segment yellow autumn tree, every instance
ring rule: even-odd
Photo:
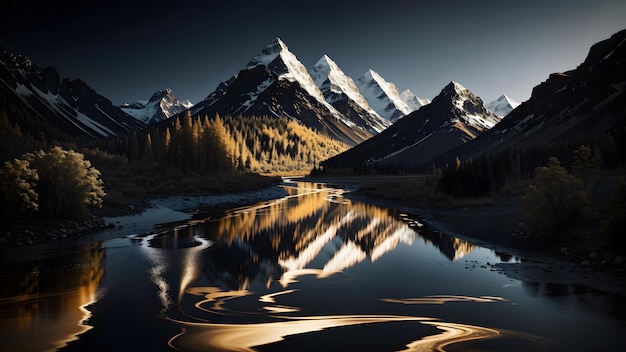
[[[85,214],[88,206],[101,206],[105,194],[103,182],[100,177],[100,171],[91,165],[90,161],[84,159],[84,155],[72,150],[65,150],[59,147],[54,147],[48,152],[40,151],[34,154],[26,154],[25,159],[29,161],[31,168],[37,171],[38,176],[37,189],[40,211],[57,217],[72,218],[79,217]]]

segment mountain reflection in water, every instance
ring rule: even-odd
[[[180,260],[181,271],[179,287],[177,310],[170,309],[171,303],[163,298],[163,317],[181,326],[183,332],[170,340],[170,345],[181,350],[228,350],[250,351],[259,346],[276,343],[290,336],[322,331],[332,328],[386,323],[409,324],[408,331],[415,331],[405,344],[406,351],[438,349],[452,343],[497,336],[499,332],[495,329],[443,321],[429,317],[388,314],[350,314],[306,315],[306,298],[299,299],[300,289],[292,288],[306,275],[314,280],[330,278],[364,261],[375,262],[402,243],[409,246],[418,239],[437,248],[451,261],[469,254],[475,247],[469,243],[428,230],[410,216],[373,205],[348,201],[341,196],[341,190],[310,184],[301,185],[287,188],[289,196],[280,200],[232,211],[217,219],[196,217],[195,221],[158,236],[169,240],[156,241],[150,238],[150,247],[162,243],[164,248],[172,248],[172,243],[203,243],[197,246],[185,246],[185,254]],[[505,301],[497,297],[442,296],[407,299],[380,298],[380,302],[400,304],[442,304],[453,302],[489,303]],[[160,269],[160,260],[155,257],[152,281],[160,290],[159,298],[171,295],[165,272]],[[263,295],[254,291],[254,285],[262,284]],[[146,248],[148,256],[155,256],[154,249]],[[209,286],[200,286],[205,281]]]
[[[351,267],[365,260],[373,262],[397,247],[399,243],[410,245],[419,238],[426,243],[438,248],[441,253],[451,260],[458,260],[472,251],[476,246],[462,240],[425,228],[415,219],[406,214],[398,214],[392,210],[369,204],[348,201],[341,197],[342,190],[330,188],[315,188],[313,183],[298,187],[287,187],[289,197],[253,207],[247,207],[229,212],[219,219],[202,219],[191,222],[189,226],[175,229],[162,238],[177,238],[180,243],[195,243],[199,237],[212,241],[203,271],[231,289],[247,289],[252,281],[259,280],[268,285],[275,281],[281,282],[285,287],[301,274],[314,274],[321,279]],[[315,260],[321,260],[321,252],[327,260],[322,267],[315,268],[308,267]]]

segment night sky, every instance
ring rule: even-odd
[[[62,76],[82,79],[98,92],[118,104],[148,98],[156,91],[171,87],[177,98],[197,103],[211,93],[217,85],[239,71],[275,37],[279,36],[308,69],[325,53],[349,75],[356,79],[371,68],[402,90],[409,88],[419,97],[433,99],[449,81],[457,81],[488,102],[504,93],[521,102],[529,98],[533,87],[546,79],[550,73],[573,69],[584,60],[591,45],[626,27],[626,0],[455,1],[380,0],[376,1],[240,1],[236,0],[199,2],[155,0],[151,2],[83,0],[51,1],[10,1],[0,6],[0,46],[15,53],[29,56],[39,67],[56,66]]]

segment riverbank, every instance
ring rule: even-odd
[[[286,191],[277,184],[259,190],[212,195],[184,196],[179,195],[169,196],[164,195],[149,198],[137,203],[125,212],[113,211],[106,209],[100,212],[101,216],[91,216],[86,219],[78,221],[61,221],[53,219],[37,219],[0,234],[0,249],[7,249],[23,247],[55,241],[80,237],[86,237],[102,240],[134,233],[145,233],[153,230],[156,225],[166,223],[186,220],[190,218],[194,212],[208,208],[215,208],[238,207],[283,197],[287,195]],[[103,214],[114,214],[109,217]]]
[[[491,264],[491,270],[498,271],[511,278],[543,284],[557,284],[588,287],[593,289],[622,295],[626,295],[626,262],[623,255],[609,251],[605,244],[587,240],[583,243],[578,243],[575,239],[564,243],[548,242],[541,242],[531,238],[524,233],[522,218],[519,210],[520,198],[514,195],[495,198],[458,207],[449,207],[437,208],[407,204],[396,199],[387,199],[372,196],[358,189],[365,183],[378,182],[396,182],[405,183],[425,176],[401,176],[308,177],[303,180],[341,185],[353,191],[343,195],[348,199],[380,205],[418,216],[422,221],[438,231],[467,241],[513,258],[518,258],[520,262]]]

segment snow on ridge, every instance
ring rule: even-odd
[[[316,99],[320,103],[326,107],[333,116],[349,126],[352,124],[331,105],[326,100],[321,90],[316,84],[311,76],[305,67],[292,52],[290,52],[287,46],[280,38],[276,37],[273,41],[264,48],[261,54],[257,55],[245,68],[250,69],[260,65],[268,66],[277,59],[280,58],[285,67],[285,71],[276,71],[276,68],[272,68],[274,74],[278,75],[280,79],[285,79],[292,82],[297,82],[308,94]]]
[[[400,94],[396,86],[392,83],[386,81],[377,73],[371,69],[358,79],[356,83],[362,94],[368,102],[371,107],[380,115],[388,119],[392,119],[397,110],[403,115],[407,115],[413,111],[400,97]],[[381,95],[385,96],[386,98],[381,98]]]
[[[286,49],[286,45],[284,43],[280,38],[277,37],[264,48],[261,53],[253,58],[247,65],[245,69],[250,69],[260,65],[269,65],[275,58],[279,56],[282,51]]]
[[[332,59],[325,54],[324,54],[322,58],[317,62],[311,70],[311,75],[317,86],[321,89],[327,80],[330,84],[329,89],[333,92],[345,94],[350,99],[358,104],[362,108],[367,111],[372,115],[379,116],[377,112],[372,109],[365,98],[360,92],[353,79],[346,75]]]
[[[416,110],[417,110],[423,106],[429,104],[430,100],[426,98],[420,98],[415,95],[410,89],[407,89],[400,93],[400,99],[406,103],[411,109]]]

